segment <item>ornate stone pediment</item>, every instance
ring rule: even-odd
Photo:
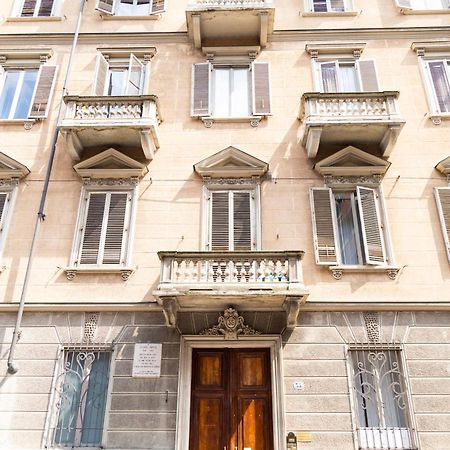
[[[100,178],[105,179],[143,177],[148,171],[147,167],[143,164],[135,160],[112,148],[111,148],[98,154],[79,163],[74,166],[74,170],[83,178]]]
[[[333,176],[351,176],[374,175],[384,175],[388,169],[391,163],[357,148],[352,146],[349,146],[315,164],[315,170],[324,176],[330,175]]]
[[[256,330],[255,330],[249,326],[244,324],[244,319],[234,308],[230,307],[224,311],[223,315],[220,315],[218,319],[218,323],[212,327],[204,330],[199,333],[200,335],[217,336],[222,336],[228,340],[237,340],[239,335],[259,335],[262,333]]]
[[[24,177],[30,173],[30,170],[24,165],[3,153],[0,152],[0,179],[5,180],[14,179],[12,178],[20,179]]]
[[[222,178],[238,178],[242,177],[246,178],[259,177],[263,176],[268,170],[268,164],[232,146],[231,146],[201,161],[194,165],[194,169],[201,177]]]

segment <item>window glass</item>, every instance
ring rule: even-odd
[[[414,9],[443,9],[444,7],[444,1],[446,0],[411,0],[411,7]]]
[[[342,92],[357,92],[360,90],[359,87],[358,76],[357,78],[356,68],[354,63],[340,63],[339,66],[340,87]]]
[[[38,72],[37,70],[15,70],[15,71],[6,71],[4,84],[0,98],[0,117],[3,119],[18,119],[27,118],[30,107],[37,78]]]
[[[434,61],[429,63],[429,69],[437,101],[441,112],[450,112],[450,79],[449,81],[450,66],[448,61]]]
[[[14,115],[15,119],[23,118],[27,118],[29,111],[33,95],[38,73],[37,71],[24,71],[23,80],[22,85],[18,94],[19,95],[16,108]]]
[[[0,100],[0,116],[3,120],[9,118],[9,116],[12,106],[19,80],[21,74],[20,71],[7,71],[5,74],[5,79]]]
[[[117,96],[124,95],[125,91],[125,85],[127,77],[128,70],[123,68],[119,68],[117,69],[110,69],[109,78],[108,95]]]
[[[150,0],[121,0],[119,4],[117,14],[126,16],[127,15],[149,15],[149,8]]]

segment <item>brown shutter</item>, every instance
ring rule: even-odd
[[[191,116],[210,116],[210,103],[209,99],[210,83],[210,72],[211,70],[210,63],[201,63],[199,64],[194,64],[192,74],[192,95]]]
[[[21,13],[21,17],[33,17],[34,15],[37,0],[25,0],[23,4]]]
[[[222,251],[229,250],[230,245],[229,226],[229,217],[230,213],[229,206],[229,191],[224,192],[211,192],[211,230],[210,234],[211,238],[211,250],[216,251]]]
[[[241,251],[252,250],[252,231],[251,208],[251,192],[241,192],[237,191],[233,193],[233,249],[236,251]]]
[[[55,0],[41,0],[38,16],[44,17],[48,17],[52,15],[52,11],[54,3]]]
[[[396,2],[397,6],[401,8],[405,8],[412,9],[412,7],[411,0],[396,0]]]
[[[357,192],[358,204],[360,217],[365,255],[365,260],[366,264],[375,265],[381,265],[386,263],[386,258],[382,227],[378,208],[376,191],[373,189],[357,186]]]
[[[450,263],[450,186],[445,188],[435,188],[435,194],[438,211],[445,245],[448,259]]]
[[[106,80],[108,72],[109,66],[108,62],[102,53],[98,53],[97,58],[95,76],[93,88],[93,95],[98,96],[103,96],[105,92],[105,88],[107,80]]]
[[[106,231],[103,255],[103,264],[122,264],[122,258],[125,230],[127,211],[127,206],[129,203],[129,194],[125,193],[111,193],[110,198],[109,209],[107,219]]]
[[[331,189],[327,188],[312,188],[310,191],[312,215],[313,235],[316,263],[322,265],[332,265],[338,263],[336,239],[334,225],[334,215],[333,198]]]
[[[376,73],[375,62],[374,60],[358,60],[357,63],[359,70],[360,75],[362,84],[362,90],[365,92],[375,91],[379,91],[379,86]]]
[[[96,9],[100,11],[108,14],[113,15],[114,13],[115,0],[97,0]]]
[[[165,11],[165,0],[152,0],[151,5],[151,9],[150,14],[155,14],[160,13]]]
[[[29,118],[38,119],[42,119],[47,117],[50,109],[52,97],[56,80],[57,66],[43,65],[40,68],[30,109],[28,116]]]
[[[83,230],[79,264],[97,264],[101,245],[102,231],[103,226],[105,209],[107,198],[107,193],[89,193],[86,218]]]
[[[7,201],[8,195],[7,193],[0,193],[0,232],[4,231],[3,230],[3,223],[4,215],[6,208]]]
[[[269,63],[261,63],[253,62],[252,67],[253,96],[253,115],[271,115],[270,83],[269,68]]]

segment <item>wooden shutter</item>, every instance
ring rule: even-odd
[[[110,193],[110,199],[107,220],[103,256],[103,264],[121,264],[125,238],[128,233],[128,229],[125,229],[127,218],[128,204],[130,203],[131,199],[127,193]]]
[[[311,206],[312,214],[313,236],[316,263],[322,265],[332,265],[338,263],[337,248],[334,223],[334,214],[333,195],[331,189],[327,188],[312,188],[310,191]]]
[[[93,95],[97,96],[101,96],[105,95],[105,87],[106,85],[109,66],[108,62],[102,53],[98,53],[97,58],[95,75],[94,82],[93,91]]]
[[[107,14],[113,15],[114,13],[115,6],[116,0],[97,0],[96,9]]]
[[[152,0],[151,3],[150,10],[150,14],[157,14],[165,11],[165,0]]]
[[[211,197],[210,224],[210,249],[214,251],[222,251],[229,250],[230,246],[229,218],[230,214],[229,201],[229,191],[215,191],[210,193]]]
[[[435,188],[435,195],[441,226],[448,259],[450,263],[450,186],[445,188]]]
[[[375,190],[373,189],[357,186],[357,195],[361,226],[361,230],[363,241],[365,256],[365,263],[371,265],[380,265],[386,263],[386,256],[385,252],[382,225],[378,209],[377,194]]]
[[[128,74],[126,86],[125,95],[138,95],[142,93],[142,88],[144,65],[140,61],[134,54],[130,54],[130,57],[128,69]]]
[[[411,0],[396,0],[396,2],[397,6],[401,8],[405,8],[412,9],[412,7]]]
[[[252,250],[254,248],[253,244],[252,229],[252,211],[251,204],[252,196],[250,192],[241,191],[235,191],[233,194],[233,250],[240,251]]]
[[[375,61],[373,60],[358,60],[357,65],[362,85],[362,91],[366,92],[375,91],[379,91],[379,86],[376,72]]]
[[[24,0],[20,16],[23,17],[33,17],[35,11],[37,0]]]
[[[199,64],[194,64],[192,74],[192,83],[191,116],[210,116],[210,79],[211,67],[210,63],[201,63]]]
[[[52,15],[52,12],[54,4],[56,0],[41,0],[41,3],[39,9],[38,16],[43,17],[48,17]]]
[[[4,225],[4,221],[6,214],[6,207],[8,199],[8,193],[0,193],[0,234],[3,230]]]
[[[252,76],[253,98],[253,115],[267,115],[271,114],[270,82],[269,63],[261,62],[262,63],[252,62]]]
[[[57,67],[48,65],[41,65],[39,71],[28,117],[35,119],[42,119],[47,117],[50,109],[52,97],[56,81]]]

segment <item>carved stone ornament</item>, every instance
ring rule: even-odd
[[[363,318],[365,326],[368,339],[370,343],[380,343],[380,317],[378,312],[363,312]]]
[[[91,178],[87,177],[82,179],[85,186],[135,186],[139,184],[139,177],[119,178]]]
[[[204,177],[203,179],[205,186],[214,185],[260,185],[261,181],[260,177],[254,176],[255,177],[250,177],[228,178],[220,178]]]
[[[12,178],[10,179],[0,179],[0,187],[3,188],[13,188],[18,186],[19,184],[19,179],[17,178]]]
[[[244,319],[234,308],[230,307],[224,311],[223,315],[219,316],[218,324],[208,329],[203,330],[199,333],[200,335],[215,336],[223,336],[227,340],[237,340],[239,335],[261,335],[260,331],[255,330],[249,326],[244,324]]]
[[[376,185],[376,186],[380,185],[382,179],[382,175],[378,174],[374,174],[372,175],[367,175],[345,176],[341,176],[325,175],[324,180],[326,185],[349,185],[365,184]]]

